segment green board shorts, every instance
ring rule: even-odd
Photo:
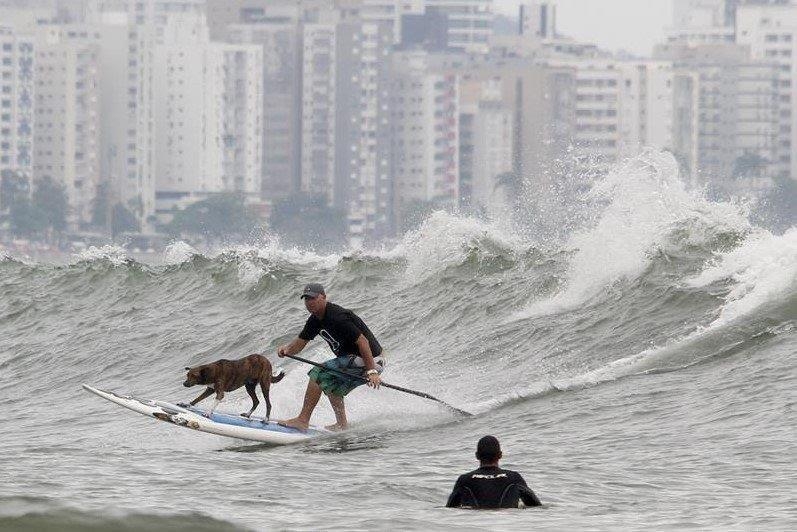
[[[327,361],[323,365],[325,369],[315,367],[308,372],[309,378],[318,383],[324,393],[343,397],[357,387],[366,383],[361,377],[365,377],[365,368],[362,360],[359,356],[349,355],[343,355]],[[381,374],[385,367],[384,354],[374,358],[377,371]],[[344,375],[337,372],[344,372],[352,376]]]

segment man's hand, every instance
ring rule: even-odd
[[[289,345],[287,344],[279,347],[277,351],[278,356],[281,358],[285,357],[286,355],[290,354]]]
[[[367,374],[368,381],[367,385],[375,389],[378,389],[381,383],[381,378],[379,374],[377,373],[372,373],[368,375]]]

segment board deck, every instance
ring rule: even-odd
[[[238,415],[215,412],[207,418],[208,410],[196,407],[183,407],[168,402],[134,397],[101,390],[83,383],[84,389],[109,401],[144,415],[182,427],[228,437],[277,444],[290,444],[333,433],[326,429],[312,426],[305,432],[256,417],[246,418]]]

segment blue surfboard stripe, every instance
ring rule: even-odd
[[[303,432],[297,429],[280,425],[274,422],[263,423],[262,418],[245,418],[240,416],[214,412],[209,419],[212,421],[223,424],[245,427],[267,431],[294,434],[298,433],[305,434],[322,434],[322,432],[311,429],[305,432]],[[205,416],[208,411],[195,407],[185,408],[194,413]]]

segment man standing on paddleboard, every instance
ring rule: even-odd
[[[322,368],[316,367],[308,373],[310,380],[307,387],[301,412],[297,417],[278,422],[283,425],[303,430],[308,429],[311,416],[323,391],[328,397],[336,417],[336,423],[326,428],[333,430],[343,430],[348,427],[343,397],[358,386],[367,383],[370,387],[378,388],[381,382],[380,375],[385,366],[381,346],[361,318],[351,311],[328,301],[323,286],[317,283],[310,283],[304,287],[301,296],[310,315],[298,337],[289,343],[279,347],[277,353],[279,357],[297,354],[313,339],[320,334],[337,357],[324,363]]]

